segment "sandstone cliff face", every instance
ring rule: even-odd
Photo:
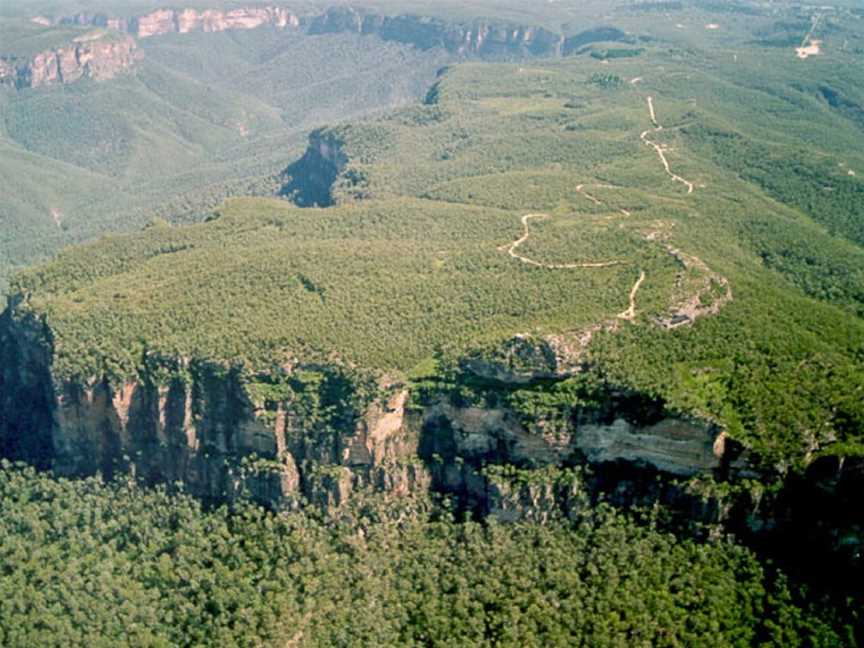
[[[133,473],[148,483],[183,482],[190,492],[206,498],[229,500],[245,493],[276,508],[294,508],[305,500],[327,508],[338,507],[356,490],[370,488],[399,496],[430,487],[463,495],[485,511],[501,510],[506,518],[508,502],[527,498],[549,503],[561,497],[547,493],[493,489],[482,468],[492,465],[535,468],[625,462],[674,475],[710,474],[720,467],[722,455],[716,443],[721,431],[709,425],[677,419],[659,412],[648,420],[640,420],[624,397],[610,393],[607,404],[557,422],[539,420],[527,425],[507,407],[457,405],[444,394],[422,404],[413,402],[408,387],[379,378],[374,385],[339,366],[288,365],[276,374],[250,375],[242,369],[194,359],[145,356],[137,375],[119,383],[106,377],[62,378],[52,371],[53,345],[49,327],[29,312],[22,298],[17,298],[0,321],[0,395],[0,439],[5,457],[32,459],[65,475]]]
[[[385,383],[366,399],[352,396],[351,385],[340,367],[293,366],[289,371],[315,377],[308,385],[285,374],[280,387],[272,387],[273,377],[249,376],[239,369],[190,359],[147,356],[137,376],[117,384],[103,376],[73,379],[57,377],[52,370],[53,347],[49,328],[34,316],[12,311],[5,313],[0,324],[0,450],[4,457],[27,460],[66,476],[101,474],[107,477],[130,473],[148,484],[181,482],[190,493],[210,500],[227,501],[247,495],[276,509],[290,509],[307,502],[326,508],[338,508],[359,488],[384,491],[397,496],[428,488],[429,476],[417,456],[420,429],[406,421],[407,390]]]
[[[225,11],[213,9],[204,10],[186,9],[179,10],[161,9],[139,17],[127,23],[125,29],[141,38],[173,33],[188,33],[197,31],[210,32],[218,32],[236,29],[253,29],[266,25],[270,25],[280,28],[292,27],[296,28],[300,26],[300,18],[283,7],[250,7]]]
[[[529,56],[561,56],[568,41],[563,35],[535,26],[494,23],[481,20],[457,22],[415,15],[388,16],[350,7],[333,7],[321,14],[300,16],[283,7],[269,6],[239,8],[231,10],[208,9],[204,10],[163,8],[131,19],[121,19],[98,13],[82,13],[54,20],[54,24],[90,25],[110,28],[144,38],[174,33],[215,32],[237,29],[253,29],[266,25],[282,28],[304,29],[308,34],[352,33],[377,36],[384,40],[413,45],[421,49],[442,48],[455,55],[506,58]]]
[[[258,6],[227,10],[213,9],[196,10],[191,8],[179,9],[166,8],[158,9],[134,18],[125,18],[113,17],[103,13],[82,12],[73,15],[50,19],[41,16],[34,18],[34,22],[38,19],[40,24],[50,24],[92,26],[103,27],[132,34],[140,38],[144,38],[171,33],[188,33],[197,31],[216,32],[234,29],[253,29],[265,25],[272,25],[279,28],[300,27],[300,18],[287,8],[271,6],[262,7]]]
[[[104,28],[141,39],[174,33],[213,32],[255,29],[264,26],[294,30],[312,35],[346,33],[377,36],[383,40],[409,44],[421,49],[441,48],[455,56],[500,59],[517,59],[527,57],[556,57],[578,52],[580,47],[597,40],[633,40],[630,36],[614,28],[600,28],[569,37],[535,26],[494,23],[482,20],[460,22],[413,15],[388,16],[352,7],[334,7],[321,14],[301,16],[284,7],[265,6],[230,9],[183,9],[163,8],[132,18],[120,18],[101,13],[84,12],[60,18],[35,17],[31,20],[41,25],[74,25]],[[52,83],[70,83],[84,77],[100,80],[109,79],[131,66],[140,56],[132,37],[111,42],[99,41],[72,44],[55,50],[48,50],[27,61],[0,58],[0,82],[21,87],[35,87]]]
[[[102,474],[107,477],[130,473],[149,484],[182,482],[189,493],[214,501],[230,501],[245,495],[278,510],[292,509],[308,502],[326,509],[339,508],[357,488],[369,488],[399,495],[426,488],[428,481],[424,468],[416,461],[417,431],[403,425],[405,393],[398,391],[355,412],[346,413],[342,427],[336,431],[309,416],[309,411],[289,401],[253,403],[240,373],[221,366],[180,360],[157,362],[159,372],[170,372],[172,377],[157,385],[149,374],[120,385],[111,385],[105,379],[83,382],[54,379],[47,391],[35,382],[46,376],[22,376],[30,383],[20,387],[43,414],[37,421],[26,415],[9,414],[3,439],[24,438],[38,425],[47,425],[51,437],[40,437],[41,453],[50,456],[49,464],[58,474],[72,476]],[[30,451],[24,447],[18,456],[26,458]],[[44,416],[46,404],[50,415]]]
[[[645,403],[634,404],[632,395],[609,393],[607,402],[597,407],[581,409],[563,421],[537,419],[528,425],[514,412],[506,408],[460,407],[444,399],[424,409],[420,453],[431,469],[434,484],[437,489],[459,496],[467,508],[512,519],[547,514],[550,509],[542,503],[559,502],[555,509],[573,512],[589,492],[596,492],[598,485],[575,476],[562,483],[558,477],[537,479],[544,471],[566,469],[575,466],[590,466],[599,475],[610,474],[604,467],[626,467],[630,474],[665,475],[667,480],[700,476],[719,476],[725,469],[726,459],[723,433],[713,425],[666,414],[660,409],[643,420]],[[533,476],[529,483],[502,480],[500,471],[491,480],[487,469],[494,466],[501,468],[516,467]],[[622,500],[620,504],[633,504],[631,500]]]
[[[159,9],[134,18],[119,18],[100,13],[82,13],[56,19],[39,16],[32,19],[42,25],[69,25],[90,26],[127,34],[125,38],[99,38],[41,52],[28,61],[0,55],[0,82],[18,87],[35,87],[56,83],[72,83],[82,78],[109,79],[129,68],[141,57],[134,38],[143,39],[172,33],[213,32],[255,29],[264,26],[302,31],[310,34],[351,33],[376,36],[384,40],[413,45],[421,49],[442,48],[455,55],[491,58],[515,58],[529,56],[559,56],[562,52],[564,37],[541,28],[526,26],[497,25],[480,21],[463,24],[416,16],[385,16],[344,7],[329,9],[324,14],[302,17],[281,6],[239,8],[230,10],[208,9]]]
[[[13,61],[7,58],[0,58],[0,79],[3,83],[12,84],[14,85],[17,78],[17,68]]]
[[[35,87],[59,83],[72,83],[83,78],[91,78],[98,81],[110,79],[129,69],[143,56],[134,37],[145,38],[171,33],[216,32],[241,29],[246,30],[268,25],[283,29],[300,27],[300,18],[283,7],[252,7],[229,10],[159,9],[136,18],[117,18],[99,13],[81,13],[53,20],[40,16],[33,18],[33,22],[44,26],[59,25],[92,26],[126,34],[121,35],[82,37],[62,47],[41,52],[29,59],[0,56],[0,84],[12,85],[18,88]]]
[[[128,36],[105,38],[97,36],[90,39],[82,39],[59,48],[41,52],[30,59],[23,59],[0,56],[0,83],[14,86],[18,88],[35,87],[61,83],[72,83],[83,78],[89,78],[99,81],[110,79],[130,69],[142,56],[134,39]]]
[[[720,468],[724,446],[720,431],[711,425],[672,418],[665,418],[653,424],[641,425],[628,421],[619,415],[609,422],[588,422],[580,426],[576,446],[591,463],[623,461],[632,463],[649,465],[663,472],[688,478],[700,473],[709,473]]]
[[[310,34],[343,33],[374,34],[385,40],[407,43],[422,49],[441,47],[454,54],[461,55],[469,54],[489,57],[508,56],[560,56],[564,37],[539,27],[502,25],[479,21],[468,24],[451,23],[439,19],[407,15],[393,17],[364,12],[348,7],[336,7],[309,21]]]
[[[806,475],[790,477],[780,492],[768,496],[744,483],[744,492],[731,496],[742,479],[764,479],[724,432],[711,423],[671,414],[660,401],[607,386],[595,399],[566,407],[564,415],[541,414],[528,418],[503,403],[469,403],[445,386],[430,393],[428,386],[412,395],[410,386],[338,365],[308,365],[295,361],[263,374],[202,360],[145,355],[136,375],[120,382],[101,376],[74,378],[57,376],[53,369],[54,344],[50,327],[17,295],[0,319],[0,457],[28,461],[62,475],[132,475],[146,484],[181,482],[189,493],[220,503],[246,495],[279,511],[310,505],[334,513],[357,494],[375,491],[394,498],[432,491],[451,495],[464,510],[510,522],[576,516],[599,499],[624,507],[663,503],[697,533],[728,532],[783,547],[788,536],[806,538],[813,551],[832,556],[842,568],[860,562],[863,521],[857,504],[864,479],[864,461],[820,459]],[[542,348],[530,352],[520,344],[521,365],[549,358]],[[516,383],[498,382],[501,392],[526,385],[518,373]]]

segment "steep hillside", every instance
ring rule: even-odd
[[[0,90],[0,147],[11,193],[2,206],[3,229],[16,232],[14,245],[0,243],[0,286],[16,267],[106,231],[136,229],[156,216],[182,221],[201,219],[226,196],[273,193],[273,174],[299,155],[305,130],[415,101],[432,81],[434,72],[449,62],[467,57],[517,60],[558,56],[593,57],[599,60],[629,56],[645,62],[645,45],[663,43],[652,55],[674,65],[684,58],[703,72],[719,65],[726,77],[739,59],[744,69],[772,75],[759,61],[779,59],[800,64],[795,74],[806,73],[792,46],[776,46],[777,33],[792,34],[799,25],[809,31],[810,17],[804,9],[769,10],[742,5],[722,13],[711,3],[672,3],[663,15],[644,5],[589,3],[530,6],[517,2],[488,4],[369,2],[339,9],[305,2],[294,7],[237,4],[164,8],[158,2],[77,4],[71,0],[61,6],[35,2],[1,8],[0,32],[7,82]],[[840,7],[821,11],[816,34],[833,62],[854,59],[852,44],[861,31],[860,17]],[[819,101],[810,107],[854,123],[860,102],[847,82],[822,84],[814,79],[806,91]],[[36,178],[18,172],[14,160],[26,158],[38,165],[38,192],[28,191]],[[766,252],[776,267],[804,266],[798,249],[791,260]],[[809,206],[820,190],[818,169],[803,178],[813,189]],[[848,180],[836,198],[847,204],[856,195]],[[63,179],[94,176],[103,188],[91,192],[89,182]],[[822,289],[810,275],[799,282],[815,293]],[[808,58],[806,68],[823,69],[823,57]],[[853,217],[841,229],[857,237]],[[857,166],[852,150],[843,171]],[[764,160],[766,155],[757,148],[747,155]],[[839,210],[824,209],[826,219]]]
[[[455,67],[440,78],[425,103],[380,120],[317,132],[310,152],[291,169],[291,183],[308,189],[308,173],[334,180],[324,209],[302,209],[277,199],[228,201],[209,222],[179,229],[160,224],[136,235],[113,237],[60,255],[56,262],[19,275],[4,325],[5,454],[35,458],[65,473],[116,472],[131,463],[152,481],[183,479],[198,494],[229,498],[240,483],[274,506],[292,508],[301,497],[332,507],[366,486],[402,493],[432,486],[459,493],[467,507],[495,510],[483,467],[490,463],[528,467],[586,462],[598,470],[621,463],[673,478],[695,479],[693,498],[709,477],[747,491],[751,478],[779,486],[812,469],[829,470],[840,498],[861,451],[864,324],[855,292],[825,270],[817,273],[837,298],[819,300],[800,289],[797,267],[777,268],[766,260],[765,247],[784,244],[771,233],[778,228],[807,248],[836,250],[818,262],[863,268],[861,249],[828,233],[804,214],[716,164],[709,143],[688,140],[696,124],[716,123],[742,109],[736,99],[696,110],[680,93],[700,88],[696,75],[681,89],[661,73],[633,85],[638,62],[607,63],[587,58],[531,66],[478,64]],[[732,515],[705,512],[706,521],[746,524],[748,504],[733,498]],[[263,461],[243,479],[234,476],[249,456]],[[786,515],[763,502],[760,516]],[[773,127],[754,115],[753,129]]]
[[[864,174],[861,51],[864,17],[843,6],[816,9],[702,1],[615,4],[584,25],[571,5],[525,10],[533,27],[511,30],[515,4],[493,21],[452,7],[428,19],[406,14],[401,3],[300,12],[299,26],[225,22],[201,11],[180,31],[178,8],[139,42],[145,56],[132,72],[110,80],[4,90],[0,170],[17,174],[20,189],[0,210],[15,229],[0,237],[13,264],[116,226],[110,208],[127,204],[122,223],[139,231],[104,236],[15,275],[0,323],[0,456],[50,470],[58,482],[4,462],[0,469],[9,568],[0,577],[12,603],[0,604],[0,632],[21,644],[57,635],[122,634],[145,617],[143,642],[422,645],[559,645],[643,642],[647,645],[858,645],[864,571],[864,244],[860,221]],[[45,632],[15,592],[30,596],[32,573],[44,574],[46,605],[70,596],[82,603]],[[100,545],[101,578],[81,581],[56,576],[89,568],[77,551]],[[140,33],[141,17],[164,14],[130,6],[123,29]],[[62,479],[92,475],[114,480],[106,487]],[[78,497],[83,518],[67,517],[63,502]],[[205,513],[187,495],[226,507]],[[58,189],[70,177],[81,187],[78,197]],[[120,612],[106,620],[103,590]],[[102,21],[97,9],[74,22]]]
[[[134,72],[103,83],[83,82],[69,86],[53,85],[23,90],[0,88],[0,166],[10,183],[0,211],[3,222],[0,255],[0,283],[4,284],[12,269],[51,254],[64,245],[86,240],[106,231],[139,228],[157,216],[185,219],[199,218],[229,195],[273,192],[269,177],[302,151],[307,129],[326,122],[357,116],[418,100],[443,62],[438,53],[420,54],[406,47],[343,35],[309,37],[297,35],[286,41],[280,31],[191,35],[165,38],[153,47],[146,46]]]
[[[388,15],[365,9],[298,7],[299,14],[280,7],[157,9],[126,7],[66,14],[39,11],[22,7],[0,22],[0,102],[4,107],[0,135],[1,165],[7,170],[12,194],[0,209],[7,235],[0,244],[0,287],[20,264],[46,257],[64,245],[79,242],[106,231],[136,229],[156,216],[188,221],[200,218],[228,195],[273,192],[272,175],[299,152],[303,132],[316,125],[347,119],[416,101],[432,81],[434,72],[458,55],[525,57],[557,54],[563,37],[531,24],[517,25],[505,19],[434,18]],[[21,173],[21,159],[39,167],[36,176]],[[71,178],[95,179],[102,187],[94,192],[91,181]]]
[[[111,79],[131,69],[142,55],[134,38],[102,29],[89,30],[68,28],[60,30],[48,29],[19,21],[0,22],[0,40],[3,44],[0,53],[0,85],[10,86],[14,88],[34,88],[46,85],[74,83],[83,79],[102,81]]]

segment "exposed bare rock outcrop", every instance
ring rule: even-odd
[[[56,18],[37,17],[41,24],[70,24],[106,27],[144,38],[174,33],[215,32],[236,29],[252,29],[266,25],[282,29],[289,28],[301,29],[312,35],[342,33],[378,36],[383,40],[410,44],[422,49],[442,48],[455,55],[499,58],[560,56],[575,52],[580,45],[600,40],[629,40],[633,38],[614,28],[603,28],[580,33],[569,37],[535,25],[524,25],[478,19],[461,21],[436,18],[414,14],[389,16],[366,9],[347,6],[333,7],[317,14],[297,14],[284,6],[242,7],[229,10],[183,8],[161,8],[133,18],[120,18],[101,13],[82,12],[74,15]]]
[[[151,359],[148,370],[137,379],[113,386],[105,378],[91,381],[61,380],[44,373],[45,348],[32,339],[12,342],[3,353],[15,370],[5,373],[3,388],[14,384],[17,398],[30,404],[24,408],[5,402],[2,435],[6,456],[28,459],[36,452],[45,458],[42,464],[65,476],[100,474],[107,476],[130,472],[149,484],[181,482],[190,493],[208,499],[226,502],[244,494],[278,509],[295,508],[305,501],[330,509],[342,505],[356,488],[367,487],[401,495],[427,486],[426,470],[416,460],[419,431],[404,423],[407,392],[395,388],[388,397],[371,400],[359,410],[342,412],[338,429],[318,417],[299,394],[286,395],[284,400],[256,402],[242,372],[218,365],[185,360]],[[32,436],[39,428],[48,431],[48,435]],[[29,440],[25,445],[14,446],[15,440]],[[320,396],[309,392],[310,403]]]
[[[667,473],[687,477],[702,473],[709,473],[720,468],[723,444],[717,442],[723,433],[714,426],[675,418],[665,418],[651,425],[639,425],[628,421],[623,417],[617,417],[608,423],[592,422],[580,425],[576,446],[593,463],[620,461],[648,465]]]
[[[64,45],[43,51],[30,58],[24,58],[0,54],[0,83],[22,88],[61,83],[73,83],[83,78],[90,78],[99,81],[110,79],[131,68],[143,55],[135,40],[170,33],[215,32],[239,29],[247,30],[269,25],[282,29],[300,27],[300,18],[286,8],[272,7],[248,7],[228,10],[208,9],[159,9],[135,18],[120,18],[101,13],[81,13],[60,18],[34,17],[32,21],[42,26],[71,25],[95,27],[97,31],[79,37]]]
[[[482,354],[476,354],[463,360],[462,365],[465,370],[480,378],[512,384],[528,384],[536,380],[566,377],[576,369],[570,361],[569,355],[556,344],[555,338],[540,338],[524,335],[517,335],[492,351]]]
[[[115,386],[105,379],[86,381],[50,379],[46,391],[45,375],[20,376],[29,382],[19,388],[48,417],[32,422],[14,413],[6,419],[15,429],[3,429],[4,438],[37,424],[50,430],[50,438],[41,438],[49,465],[60,475],[102,474],[106,476],[130,472],[149,484],[181,482],[191,494],[218,501],[229,501],[244,494],[277,509],[291,509],[306,501],[330,510],[343,504],[356,488],[372,488],[401,496],[427,486],[428,479],[421,463],[412,460],[417,456],[418,431],[404,424],[406,392],[398,389],[355,410],[341,411],[339,424],[321,418],[310,404],[321,396],[313,387],[308,394],[287,392],[282,400],[258,400],[241,371],[210,363],[152,358],[139,378]],[[323,379],[339,381],[335,374]],[[23,355],[43,353],[32,349]]]
[[[73,42],[58,48],[45,50],[28,59],[0,55],[0,84],[12,85],[18,88],[42,86],[63,83],[72,83],[83,78],[88,78],[100,81],[113,78],[129,70],[142,56],[134,39],[127,35],[107,35],[98,33],[91,36],[80,37]]]
[[[278,28],[299,27],[300,18],[287,9],[278,7],[247,7],[228,10],[209,9],[199,10],[189,8],[180,10],[168,9],[161,9],[141,16],[128,22],[125,28],[140,38],[144,38],[171,33],[188,33],[197,31],[208,32],[218,32],[239,29],[253,29],[266,25],[271,25]]]
[[[562,379],[581,373],[586,367],[585,354],[594,336],[601,331],[614,332],[620,330],[620,318],[607,320],[581,329],[560,334],[541,336],[522,334],[515,336],[495,349],[480,351],[464,359],[461,364],[463,369],[479,378],[515,385],[526,385],[536,381]]]
[[[235,29],[253,29],[266,25],[271,25],[279,28],[300,27],[300,17],[287,8],[272,6],[252,6],[230,9],[160,8],[139,16],[130,18],[112,16],[105,13],[82,12],[69,16],[50,18],[38,15],[33,21],[43,25],[72,25],[106,27],[110,29],[135,35],[141,39],[170,33],[217,32]]]
[[[728,303],[733,299],[732,289],[727,279],[718,273],[714,272],[699,258],[681,251],[665,241],[663,245],[668,254],[676,260],[681,268],[676,279],[677,298],[664,315],[656,318],[656,323],[667,329],[672,329],[693,324],[698,319],[705,316],[716,315]],[[647,240],[662,240],[664,233],[656,231],[648,234]]]
[[[141,55],[133,38],[143,39],[169,34],[206,33],[254,29],[265,26],[314,35],[344,33],[375,36],[383,40],[407,44],[422,49],[440,48],[455,56],[501,59],[517,59],[527,57],[555,57],[576,53],[578,45],[604,39],[632,40],[631,36],[612,28],[600,28],[569,37],[534,25],[523,25],[477,19],[462,21],[411,15],[390,16],[349,6],[333,7],[321,13],[301,15],[286,7],[272,6],[250,6],[230,9],[160,8],[132,18],[113,16],[105,13],[81,12],[70,16],[50,17],[39,15],[32,18],[31,22],[48,27],[63,25],[89,26],[107,30],[113,35],[126,34],[125,38],[97,38],[90,41],[73,43],[42,52],[27,61],[0,55],[0,82],[21,87],[34,87],[54,83],[70,83],[86,77],[98,80],[109,79],[132,66]]]
[[[720,441],[724,432],[712,424],[684,418],[667,413],[656,403],[634,395],[610,393],[605,403],[598,407],[580,408],[561,425],[540,419],[527,424],[513,411],[505,408],[459,407],[447,401],[440,401],[424,411],[423,453],[426,458],[440,457],[438,464],[432,462],[434,476],[442,489],[453,492],[465,492],[476,499],[482,497],[488,485],[480,476],[482,467],[489,465],[509,465],[525,467],[577,465],[586,462],[590,465],[619,462],[681,477],[713,474],[723,466],[725,445]]]
[[[413,15],[385,16],[348,7],[339,7],[330,9],[310,22],[309,33],[315,34],[332,33],[344,33],[373,34],[383,39],[411,44],[422,49],[441,48],[458,55],[475,55],[492,57],[517,55],[548,56],[560,55],[564,40],[563,36],[539,27],[495,24],[480,20],[464,23],[449,22],[439,19]]]
[[[301,158],[287,167],[282,174],[283,185],[280,194],[289,198],[299,206],[304,207],[318,206],[325,207],[334,204],[333,190],[335,183],[348,164],[348,159],[338,134],[324,129],[314,131],[310,134],[308,147]]]
[[[506,507],[507,498],[544,500],[541,491],[492,491],[482,468],[489,465],[558,468],[584,463],[625,462],[674,475],[710,474],[720,468],[722,452],[715,452],[720,431],[713,426],[674,417],[657,405],[624,393],[609,392],[601,405],[573,410],[573,414],[527,421],[506,405],[464,405],[443,393],[418,401],[403,384],[335,364],[309,365],[294,361],[264,375],[210,361],[145,354],[136,375],[120,380],[106,376],[76,377],[58,376],[53,369],[54,350],[50,328],[30,312],[23,297],[18,297],[0,321],[0,395],[0,438],[4,456],[32,460],[65,475],[133,473],[147,483],[183,483],[190,492],[206,498],[229,500],[245,493],[276,508],[294,508],[305,500],[326,508],[339,507],[357,489],[375,489],[399,496],[430,487],[456,493],[485,510]],[[503,353],[519,358],[520,369],[552,361],[549,350],[524,340]],[[503,392],[534,375],[518,373],[498,376]]]
[[[509,390],[532,390],[555,377],[525,383],[528,367],[554,371],[549,349],[524,338],[502,353],[512,360],[510,374],[498,372],[487,379],[471,371],[461,374],[469,393],[450,387],[446,376],[440,388],[412,387],[384,376],[374,376],[336,362],[324,365],[292,361],[263,373],[210,361],[145,354],[135,375],[122,380],[107,376],[75,377],[57,375],[53,367],[55,351],[51,327],[28,306],[27,295],[17,295],[0,319],[0,457],[25,460],[62,475],[131,475],[145,483],[182,483],[188,492],[206,499],[225,502],[246,495],[279,511],[310,505],[333,512],[359,493],[376,491],[392,498],[433,491],[452,495],[463,509],[505,521],[537,520],[576,516],[600,499],[622,506],[666,504],[699,534],[732,529],[744,536],[818,531],[812,545],[848,562],[850,552],[860,545],[860,515],[851,513],[864,476],[860,461],[817,460],[806,476],[793,477],[778,495],[767,496],[746,486],[763,477],[752,457],[714,424],[668,411],[662,400],[600,384],[539,409],[521,409],[507,395]],[[481,377],[482,387],[468,387]],[[742,486],[745,494],[729,495]]]

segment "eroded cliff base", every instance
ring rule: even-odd
[[[405,382],[338,363],[320,364],[291,361],[263,373],[212,361],[145,355],[136,376],[119,381],[107,375],[86,379],[57,376],[52,364],[53,350],[49,326],[13,304],[0,323],[2,415],[0,437],[4,457],[26,461],[64,476],[133,477],[146,485],[179,484],[188,492],[209,501],[228,502],[249,498],[278,511],[310,506],[335,513],[358,493],[378,492],[394,498],[431,493],[450,496],[460,510],[509,522],[575,515],[603,500],[623,508],[663,508],[669,524],[704,537],[731,531],[765,544],[791,529],[806,529],[807,543],[832,547],[837,561],[860,566],[861,523],[851,498],[864,481],[860,463],[817,461],[807,475],[782,481],[716,424],[670,411],[663,401],[597,381],[590,369],[565,378],[509,382],[489,378],[491,366],[468,361],[435,377]]]

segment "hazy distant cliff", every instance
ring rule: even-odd
[[[143,39],[169,34],[204,33],[254,29],[265,26],[313,35],[347,33],[375,36],[383,40],[412,45],[422,50],[440,48],[456,56],[474,56],[484,58],[554,57],[571,54],[587,43],[600,40],[629,40],[633,38],[618,29],[607,27],[587,31],[569,37],[537,26],[480,20],[456,21],[411,14],[390,16],[351,7],[333,7],[319,14],[299,14],[283,7],[268,6],[239,8],[230,10],[185,8],[181,9],[161,8],[133,18],[121,18],[102,13],[80,13],[70,16],[53,17],[35,16],[32,22],[48,27],[62,25],[92,26],[126,34],[125,38],[108,39],[101,37],[89,42],[74,43],[42,52],[27,60],[0,56],[0,81],[20,87],[34,87],[51,83],[70,83],[82,78],[107,79],[132,66],[140,56],[134,38]]]
[[[291,27],[299,27],[299,17],[283,8],[271,7],[252,7],[225,11],[213,9],[204,10],[186,9],[179,10],[165,9],[158,10],[123,23],[118,24],[118,28],[143,38],[170,33],[188,33],[197,31],[210,32],[218,32],[235,29],[254,29],[261,26],[270,25],[280,28]]]
[[[40,16],[32,19],[40,24],[57,25],[74,25],[103,27],[135,35],[140,38],[144,38],[171,33],[210,32],[218,32],[235,29],[253,29],[266,25],[270,25],[280,28],[300,26],[300,17],[286,8],[271,7],[248,7],[229,10],[188,8],[182,9],[162,8],[131,18],[120,18],[101,13],[82,12],[74,15],[51,18]]]
[[[286,8],[269,6],[241,8],[231,10],[161,9],[129,19],[121,19],[98,13],[81,13],[71,16],[52,19],[39,18],[40,22],[106,27],[144,38],[173,33],[216,32],[237,29],[252,29],[267,25],[279,28],[301,28],[311,34],[340,33],[354,33],[377,36],[383,39],[411,44],[423,49],[442,47],[452,53],[490,56],[511,55],[559,55],[565,40],[563,36],[538,27],[483,21],[456,22],[416,15],[387,16],[349,7],[333,7],[318,15],[299,15]]]
[[[27,87],[36,87],[58,83],[71,83],[84,78],[91,78],[98,81],[113,78],[133,66],[142,55],[133,37],[126,35],[113,35],[107,36],[98,34],[89,39],[82,38],[63,46],[42,51],[30,58],[25,58],[0,55],[0,84],[12,85],[18,88]]]
[[[309,33],[315,34],[348,32],[375,35],[383,39],[411,44],[422,49],[441,47],[454,54],[471,54],[483,56],[551,56],[560,55],[565,36],[538,27],[476,21],[465,23],[448,22],[444,20],[413,15],[387,16],[365,12],[348,7],[330,8],[323,14],[312,19],[309,24]]]

